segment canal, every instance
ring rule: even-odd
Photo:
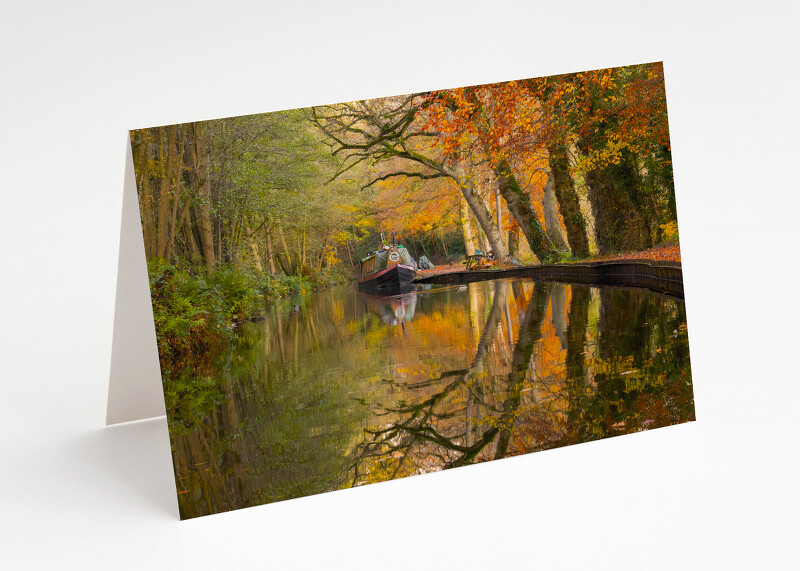
[[[364,295],[349,285],[286,300],[270,307],[265,319],[237,326],[235,344],[189,369],[165,372],[175,473],[181,516],[186,518],[451,468],[695,420],[684,300],[642,289],[532,281],[528,279],[498,279],[461,285],[419,285],[397,296]]]

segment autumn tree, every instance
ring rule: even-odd
[[[429,104],[426,97],[419,94],[312,108],[312,120],[324,134],[334,156],[342,157],[343,166],[336,176],[343,175],[352,169],[364,164],[380,167],[366,183],[365,187],[399,176],[418,180],[450,179],[458,188],[487,238],[497,259],[503,262],[511,261],[501,235],[489,209],[482,199],[467,165],[462,163],[445,148],[435,145],[437,133],[429,131],[418,117]]]
[[[348,232],[361,216],[363,198],[357,192],[357,184],[345,181],[326,182],[339,166],[301,111],[288,111],[134,131],[131,135],[147,257],[196,268],[203,267],[211,273],[220,264],[262,272],[313,275],[334,267],[347,257],[348,239],[357,236],[359,232]]]
[[[379,228],[388,236],[393,232],[398,231],[403,243],[417,253],[417,257],[422,254],[430,256],[432,250],[441,251],[445,257],[452,253],[454,239],[460,241],[460,233],[463,229],[460,205],[464,199],[452,179],[442,178],[425,181],[410,179],[400,176],[378,182],[375,186],[375,194],[372,200],[372,215]]]
[[[583,173],[594,215],[600,252],[627,251],[645,249],[661,238],[660,226],[673,216],[669,197],[674,197],[671,175],[671,166],[662,65],[656,63],[526,80],[525,84],[540,102],[543,113],[541,122],[543,138],[549,143],[552,170],[562,182],[561,188],[569,188],[569,162],[566,156],[573,144],[580,154],[576,162]],[[566,221],[578,220],[574,200],[572,204],[561,202]]]
[[[423,109],[426,125],[437,133],[438,141],[453,160],[462,160],[470,164],[486,163],[493,174],[497,187],[514,219],[523,233],[536,256],[543,262],[556,261],[560,256],[533,208],[529,197],[523,190],[514,171],[512,161],[527,158],[526,153],[510,147],[508,143],[511,134],[519,129],[520,125],[531,124],[528,118],[531,102],[513,81],[508,83],[455,89],[433,92],[428,95],[428,105]]]

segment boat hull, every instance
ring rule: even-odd
[[[415,276],[415,271],[413,267],[402,264],[396,264],[390,263],[387,268],[373,273],[357,277],[359,289],[386,289],[397,288],[411,283]]]

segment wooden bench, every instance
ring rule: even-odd
[[[490,259],[482,254],[474,254],[476,255],[467,256],[464,262],[465,266],[465,270],[469,270],[490,269],[498,262],[494,259]]]

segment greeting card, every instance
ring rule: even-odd
[[[663,67],[654,63],[150,128],[131,131],[124,235],[132,236],[131,257],[121,257],[119,298],[128,284],[146,298],[146,280],[152,312],[117,313],[109,422],[166,411],[181,518],[189,518],[525,454],[695,420]],[[125,339],[145,339],[138,354]]]

